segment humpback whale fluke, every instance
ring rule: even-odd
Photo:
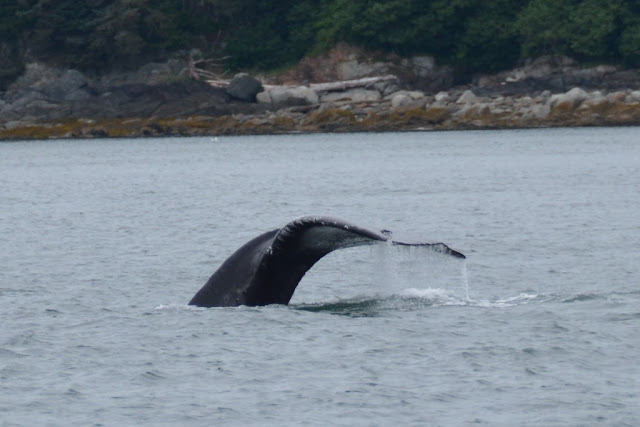
[[[272,304],[288,304],[299,282],[307,271],[321,258],[334,250],[389,241],[391,233],[387,230],[378,233],[335,218],[320,216],[307,216],[294,220],[281,228],[264,233],[246,243],[228,258],[193,297],[189,304],[203,307],[246,306],[258,306]],[[409,243],[390,241],[394,244],[410,246],[428,246],[439,252],[465,259],[463,254],[452,249],[443,243]]]

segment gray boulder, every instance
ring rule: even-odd
[[[260,104],[272,104],[272,100],[271,98],[270,91],[262,91],[256,95],[256,101]]]
[[[320,101],[323,103],[330,103],[342,101],[352,102],[356,102],[379,101],[381,97],[380,93],[376,90],[371,90],[355,88],[341,92],[331,92],[320,97]]]
[[[415,72],[418,76],[423,78],[428,76],[432,72],[435,70],[436,66],[434,57],[430,56],[414,56],[411,60]]]
[[[635,103],[639,103],[640,101],[640,90],[635,90],[631,92],[628,97],[630,102]]]
[[[261,82],[246,73],[238,73],[231,81],[226,89],[226,93],[233,98],[238,99],[243,101],[254,102],[256,101],[256,95],[263,90]]]
[[[308,87],[302,86],[288,87],[290,86],[277,86],[257,95],[258,102],[279,107],[311,105],[317,104],[319,100],[318,95],[316,92]]]
[[[386,63],[378,62],[369,63],[367,62],[360,62],[355,59],[342,62],[336,65],[337,78],[340,80],[352,80],[372,76],[389,74],[389,67]]]
[[[423,92],[419,91],[407,91],[403,90],[395,93],[386,98],[391,100],[391,107],[394,108],[412,106],[424,106],[425,102],[425,97]]]
[[[398,91],[399,89],[398,82],[397,78],[392,80],[387,80],[379,82],[374,84],[373,87],[376,90],[384,97],[385,97]]]
[[[627,95],[626,96],[626,91],[614,91],[616,92],[612,92],[607,95],[607,99],[610,103],[615,104],[625,103]]]
[[[521,109],[522,115],[520,119],[521,120],[539,119],[543,119],[547,117],[550,113],[550,109],[549,105],[536,103],[537,104],[531,104],[522,108]]]
[[[435,101],[441,103],[449,101],[450,97],[450,95],[448,92],[444,91],[439,91],[435,96]]]
[[[556,94],[551,96],[549,100],[549,104],[551,108],[563,104],[567,104],[574,108],[580,105],[584,101],[589,98],[589,94],[584,90],[580,88],[576,87],[563,94]]]
[[[472,90],[465,90],[461,96],[460,96],[456,102],[458,104],[473,104],[478,102],[478,99]]]

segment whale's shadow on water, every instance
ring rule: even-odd
[[[316,313],[323,313],[353,317],[377,317],[381,315],[380,304],[380,299],[371,298],[373,299],[347,300],[334,302],[307,304],[294,304],[290,305],[290,309]]]
[[[400,312],[417,311],[436,307],[463,308],[489,310],[493,309],[502,310],[526,305],[547,304],[579,304],[605,300],[613,302],[626,300],[628,296],[624,294],[606,292],[602,293],[581,292],[564,294],[554,293],[548,293],[534,294],[524,293],[511,297],[488,300],[461,297],[454,292],[449,292],[442,289],[408,289],[405,293],[392,295],[384,297],[355,298],[329,302],[291,304],[288,308],[297,311],[353,317],[378,317],[385,316]]]

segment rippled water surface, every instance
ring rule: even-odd
[[[250,137],[18,142],[0,144],[0,425],[65,425],[466,425],[636,425],[640,419],[640,275],[637,268],[640,243],[640,147],[637,128]],[[247,240],[305,214],[329,214],[372,229],[389,228],[399,240],[442,241],[468,255],[465,263],[424,249],[381,246],[338,251],[321,260],[302,280],[290,306],[201,309],[185,305],[222,261]]]

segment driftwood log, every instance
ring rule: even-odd
[[[374,84],[387,81],[395,80],[398,78],[393,75],[382,76],[368,77],[359,79],[320,83],[314,83],[307,86],[316,92],[323,92],[344,91],[348,89],[363,87],[369,87]],[[207,83],[215,87],[222,88],[228,87],[230,80],[207,80]],[[267,90],[281,86],[275,85],[263,85],[264,89]]]

